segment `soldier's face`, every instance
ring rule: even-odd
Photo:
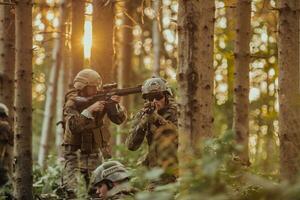
[[[160,99],[158,98],[154,98],[153,101],[155,105],[157,110],[160,110],[164,108],[166,103],[164,102],[166,102],[165,97],[165,95],[162,95],[164,96]]]
[[[98,194],[99,197],[104,198],[107,196],[108,189],[107,185],[103,183],[103,184],[98,185],[97,187],[96,194]]]
[[[98,90],[97,91],[97,87],[95,86],[86,86],[85,88],[85,92],[86,96],[89,96],[87,97],[91,96],[96,95]]]
[[[166,104],[166,98],[164,93],[159,92],[157,93],[152,93],[145,95],[144,99],[146,99],[150,102],[153,102],[156,108],[156,110],[160,110],[164,108]]]

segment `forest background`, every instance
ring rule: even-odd
[[[194,12],[196,17],[210,20],[213,16],[213,46],[207,47],[205,41],[198,40],[192,51],[212,49],[212,59],[213,84],[211,88],[213,96],[211,100],[213,121],[204,123],[212,123],[212,135],[208,135],[201,146],[201,156],[195,154],[195,161],[191,162],[187,172],[197,172],[194,176],[185,172],[180,186],[176,184],[163,187],[152,193],[142,192],[138,194],[137,199],[169,199],[175,193],[179,199],[242,199],[299,199],[299,186],[296,174],[290,174],[282,178],[282,169],[280,143],[279,108],[279,48],[278,29],[280,18],[280,12],[287,16],[284,4],[297,16],[296,27],[298,33],[296,41],[299,62],[299,6],[297,1],[255,0],[250,1],[244,0],[209,0],[211,8],[196,4],[200,8],[210,12],[198,13],[192,9],[181,12]],[[184,38],[180,33],[180,19],[180,5],[191,6],[192,2],[172,0],[135,0],[97,1],[41,0],[33,2],[32,12],[33,40],[32,119],[32,151],[34,167],[34,178],[33,183],[34,195],[44,198],[55,198],[53,192],[59,187],[60,167],[60,148],[62,137],[62,126],[58,123],[61,119],[64,96],[75,74],[82,68],[92,67],[102,75],[105,83],[117,82],[120,88],[138,85],[151,76],[158,75],[166,79],[177,97],[184,86],[179,76],[184,64],[181,60],[185,54],[179,51],[188,47],[181,46]],[[248,49],[249,67],[243,66],[249,84],[244,93],[248,102],[245,108],[247,117],[246,127],[247,139],[240,142],[235,136],[237,115],[234,114],[234,100],[237,92],[235,80],[238,52],[236,45],[244,39],[237,36],[238,24],[243,24],[238,14],[247,10],[240,10],[243,3],[249,7],[249,37]],[[145,176],[138,176],[144,173],[143,169],[137,169],[136,162],[146,150],[131,152],[126,149],[123,144],[126,137],[132,115],[144,104],[140,95],[124,97],[123,103],[128,110],[129,120],[122,128],[111,125],[113,155],[134,171],[134,175],[144,178],[132,180],[137,187],[143,188],[149,180],[156,178],[161,173],[159,169],[147,172]],[[15,2],[5,0],[0,3],[1,19],[15,16]],[[6,35],[13,42],[15,34],[7,34],[14,29],[12,17],[7,24],[1,20],[0,36]],[[232,161],[246,148],[241,148],[246,140],[247,159],[252,165],[246,166]],[[10,78],[14,73],[5,68],[4,59],[0,59],[1,73]],[[7,87],[3,81],[0,98],[2,102],[7,101]],[[289,129],[298,131],[299,115],[294,117]],[[0,50],[4,51],[5,44],[2,39],[0,43]],[[293,88],[296,83],[292,81],[287,87]],[[293,155],[300,151],[299,144]],[[194,27],[195,33],[202,30]],[[181,96],[177,100],[182,103]],[[286,178],[294,175],[294,179]],[[298,169],[300,164],[297,160]]]

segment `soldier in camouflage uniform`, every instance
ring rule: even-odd
[[[111,200],[116,200],[133,199],[133,197],[136,191],[130,184],[129,181],[129,174],[125,167],[119,162],[117,161],[108,161],[106,162],[105,162],[96,169],[93,173],[91,181],[91,186],[96,188],[96,193],[98,194],[99,198],[96,199]]]
[[[74,88],[67,93],[63,112],[64,116],[64,124],[65,128],[63,146],[63,153],[64,159],[63,184],[69,194],[69,198],[75,198],[76,189],[78,182],[78,174],[83,175],[87,185],[88,186],[91,173],[101,163],[103,158],[99,156],[110,157],[109,146],[110,135],[103,123],[103,119],[106,114],[113,123],[120,124],[125,120],[126,117],[124,109],[119,104],[120,100],[120,96],[112,96],[111,99],[113,103],[108,104],[104,101],[99,101],[89,106],[78,106],[77,102],[79,98],[94,96],[102,87],[102,80],[100,75],[96,71],[89,69],[84,69],[78,73],[74,80]]]
[[[128,149],[134,151],[140,147],[145,137],[146,137],[148,145],[148,153],[145,160],[143,162],[144,165],[150,168],[157,167],[164,169],[165,173],[161,176],[162,180],[156,184],[164,184],[176,181],[178,166],[177,152],[178,146],[177,121],[177,106],[175,103],[170,90],[163,79],[159,78],[150,78],[143,83],[142,90],[142,96],[146,101],[143,109],[137,113],[134,119],[130,134],[126,142]]]
[[[4,185],[11,177],[11,171],[12,155],[10,155],[12,151],[13,143],[13,133],[11,127],[9,123],[9,117],[8,119],[9,113],[8,109],[5,104],[0,103],[0,186]]]

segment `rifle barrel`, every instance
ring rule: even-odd
[[[137,87],[126,88],[122,89],[116,89],[116,90],[115,94],[121,96],[125,96],[130,94],[134,94],[141,93],[141,86],[137,86]]]
[[[104,91],[106,90],[100,92],[96,95],[88,98],[83,97],[79,97],[75,99],[76,105],[80,107],[86,107],[90,105],[91,105],[97,101],[105,101],[109,99],[110,99],[110,97],[114,95],[123,96],[140,93],[142,92],[141,90],[142,86],[140,85],[135,87],[123,88],[119,89],[115,88],[108,91]]]

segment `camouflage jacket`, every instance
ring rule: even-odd
[[[11,127],[7,121],[1,120],[0,121],[0,161],[3,161],[4,158],[7,150],[6,150],[10,144],[11,147],[13,144],[13,133]]]
[[[171,99],[165,108],[161,110],[150,115],[142,113],[142,111],[138,112],[134,119],[132,128],[126,142],[128,149],[134,151],[138,149],[146,138],[148,145],[148,153],[145,160],[143,162],[144,165],[148,167],[160,167],[172,174],[177,174],[178,159],[177,158],[178,141],[177,126],[177,106],[173,100]]]
[[[121,124],[126,118],[125,112],[123,108],[118,104],[113,104],[105,107],[104,111],[98,113],[93,117],[88,117],[83,115],[83,111],[87,108],[83,107],[78,107],[75,102],[74,98],[78,96],[78,92],[75,90],[71,90],[66,96],[63,112],[64,116],[65,131],[64,136],[64,145],[71,145],[75,147],[75,150],[80,149],[84,153],[91,153],[96,151],[100,148],[103,154],[107,153],[109,148],[110,134],[107,128],[103,123],[103,118],[107,115],[109,119],[113,122],[117,124]]]

